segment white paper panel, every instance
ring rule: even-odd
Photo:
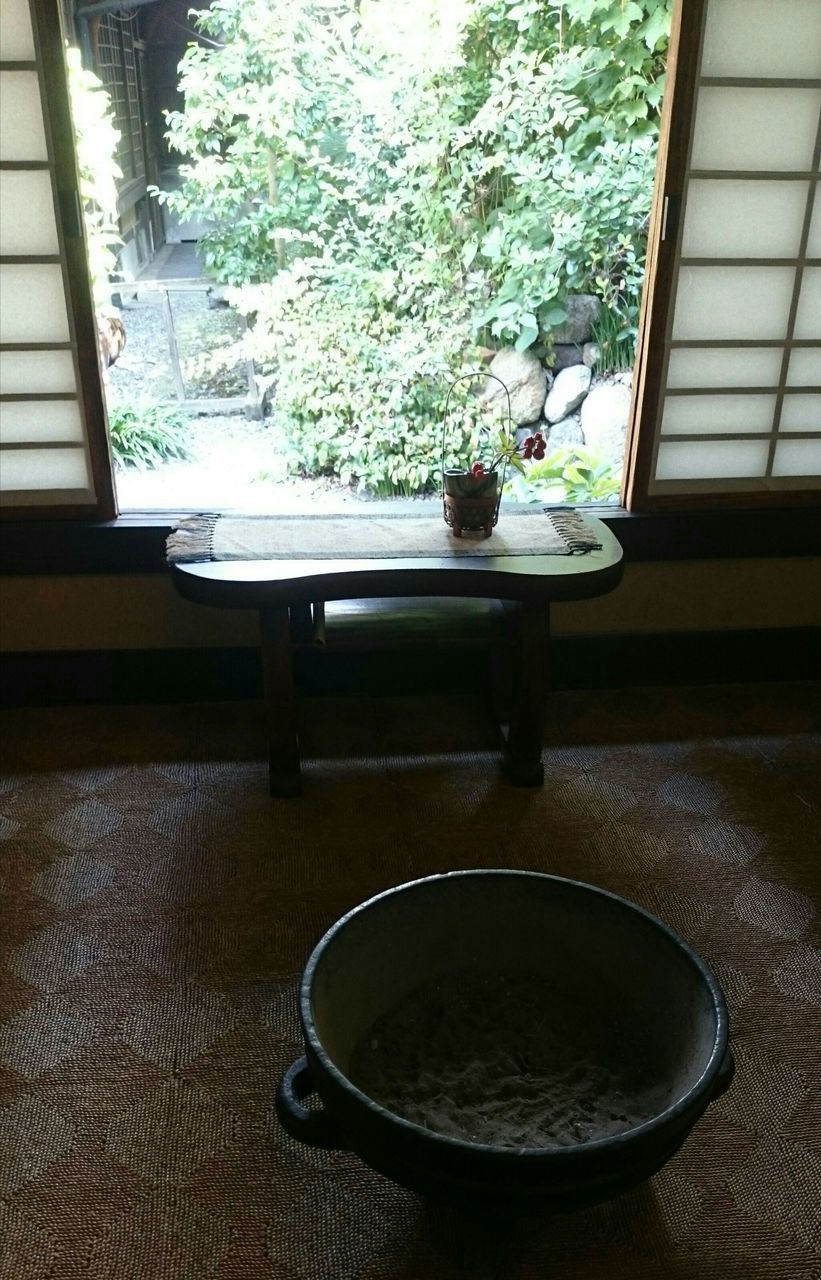
[[[0,443],[57,442],[83,442],[83,425],[77,401],[16,401],[0,403]]]
[[[772,348],[753,349],[674,349],[670,354],[666,382],[669,388],[760,387],[774,386],[778,383],[783,355],[780,350]]]
[[[20,352],[0,352],[0,394],[15,394],[36,392],[43,393],[74,393],[76,389],[76,379],[72,353],[68,351],[24,351]]]
[[[795,277],[794,269],[777,267],[758,268],[740,267],[682,267],[679,274],[672,338],[680,340],[713,339],[725,340],[762,339],[784,339]]]
[[[789,395],[784,397],[780,426],[780,431],[788,431],[797,430],[821,432],[821,394],[815,395]]]
[[[33,61],[35,56],[34,45],[28,0],[0,0],[0,60],[11,61]]]
[[[718,395],[714,396],[682,396],[666,397],[662,423],[662,435],[699,433],[705,435],[730,432],[749,433],[772,430],[776,401],[775,395],[763,396],[750,395],[740,396]]]
[[[773,470],[773,476],[803,476],[812,477],[817,481],[821,476],[821,440],[796,440],[792,441],[779,441],[775,451]]]
[[[815,197],[813,204],[812,219],[810,223],[810,236],[807,242],[807,258],[821,258],[821,183],[815,182]]]
[[[804,270],[794,333],[796,339],[821,340],[821,267]]]
[[[792,386],[821,386],[821,347],[816,348],[794,349],[791,354],[788,372],[787,385]]]
[[[47,153],[38,81],[36,72],[0,71],[0,160],[7,161],[43,161],[48,158]]]
[[[59,248],[50,173],[45,170],[4,171],[0,180],[0,254],[19,255],[50,255],[59,253]]]
[[[821,89],[705,87],[699,90],[691,162],[691,168],[719,170],[795,171],[811,169],[821,98]]]
[[[61,267],[57,265],[7,265],[0,265],[0,343],[10,342],[23,343],[64,342],[70,338]]]
[[[714,76],[796,78],[818,78],[821,65],[821,6],[817,0],[777,0],[775,7],[772,0],[710,0],[706,20],[702,74]]]
[[[681,255],[688,257],[775,257],[794,258],[798,255],[806,206],[807,184],[796,182],[692,179],[688,188]]]
[[[659,448],[656,473],[656,480],[730,478],[743,478],[760,477],[765,474],[770,441],[764,440],[751,441],[736,441],[662,442]]]
[[[80,496],[92,497],[89,469],[85,450],[80,448],[54,448],[56,449],[18,450],[13,449],[0,451],[0,491],[20,490],[74,489],[80,491]],[[37,502],[42,501],[38,493]]]

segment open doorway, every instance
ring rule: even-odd
[[[298,0],[285,11],[270,0],[218,0],[194,14],[179,0],[151,0],[128,8],[114,1],[77,10],[72,21],[86,80],[75,74],[75,102],[96,95],[94,166],[113,165],[114,202],[101,214],[104,182],[86,183],[92,242],[107,237],[105,264],[93,261],[120,509],[340,510],[375,499],[428,498],[438,493],[445,395],[454,378],[491,372],[511,390],[512,427],[522,439],[541,431],[546,450],[506,485],[508,502],[616,502],[620,488],[671,9],[652,0]],[[468,465],[477,456],[476,431],[502,408],[481,376],[466,382],[445,446],[448,461]],[[74,114],[83,159],[83,108]]]

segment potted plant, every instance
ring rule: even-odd
[[[524,472],[524,462],[531,459],[540,460],[544,458],[546,443],[542,433],[538,430],[518,444],[514,427],[500,429],[492,450],[488,450],[484,458],[477,458],[469,469],[447,468],[443,470],[443,496],[445,521],[458,538],[464,530],[482,532],[489,538],[497,521],[502,488],[508,465],[518,472]]]

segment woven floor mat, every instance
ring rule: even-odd
[[[301,800],[272,802],[265,793],[264,720],[256,704],[16,710],[2,716],[0,739],[6,756],[0,789],[0,1275],[4,1280],[481,1280],[817,1280],[821,1272],[821,1064],[821,955],[818,950],[821,849],[821,756],[818,686],[788,685],[560,694],[550,700],[543,792],[507,788],[474,703],[456,700],[319,700],[307,705],[305,791]],[[275,1081],[300,1050],[294,987],[312,945],[338,915],[378,890],[436,870],[501,865],[556,872],[620,892],[664,918],[713,964],[729,999],[738,1071],[732,1089],[706,1113],[682,1151],[648,1185],[605,1206],[545,1222],[526,1222],[470,1253],[471,1225],[370,1172],[349,1154],[306,1150],[281,1132],[272,1109]]]

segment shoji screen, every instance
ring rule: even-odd
[[[45,515],[113,515],[113,501],[96,351],[96,339],[86,267],[57,3],[44,0],[29,7],[29,0],[2,0],[0,7],[0,502],[5,514],[19,517],[31,511]]]
[[[821,194],[818,187],[821,146],[821,0],[682,0],[683,42],[677,67],[678,97],[670,109],[689,118],[671,120],[670,141],[679,154],[668,157],[668,175],[658,205],[658,234],[668,250],[668,273],[644,339],[657,349],[649,353],[639,449],[645,451],[643,485],[648,506],[663,506],[665,496],[701,494],[769,495],[768,500],[821,488]]]

